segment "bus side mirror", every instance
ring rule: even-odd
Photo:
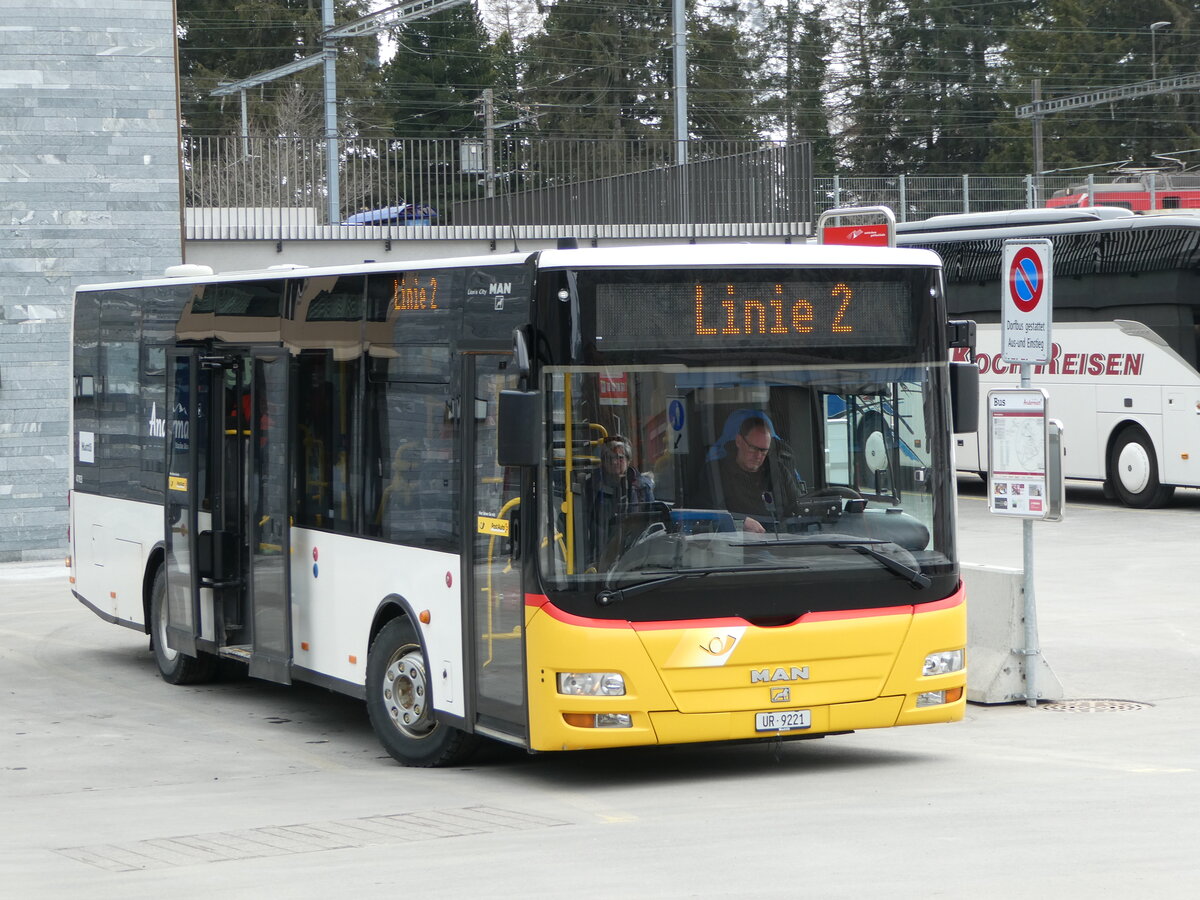
[[[497,461],[502,466],[537,466],[541,461],[542,439],[541,398],[539,392],[508,390],[502,390],[499,396]]]
[[[952,431],[957,434],[976,433],[978,429],[979,391],[979,368],[973,361],[965,363],[953,363],[949,365],[951,403],[951,417]]]

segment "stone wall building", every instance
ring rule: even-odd
[[[173,0],[113,0],[100,4],[83,0],[0,0],[0,562],[54,558],[65,553],[69,453],[71,299],[76,284],[146,277],[181,261],[181,223]]]

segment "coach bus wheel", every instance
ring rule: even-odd
[[[1152,443],[1146,434],[1138,427],[1128,426],[1120,433],[1112,448],[1109,464],[1109,477],[1116,494],[1123,504],[1135,508],[1154,508],[1164,506],[1174,494],[1174,486],[1161,484],[1158,476],[1157,463]]]
[[[873,488],[876,484],[876,472],[887,472],[891,461],[891,453],[895,446],[895,440],[892,432],[883,415],[875,411],[870,411],[863,415],[858,424],[856,435],[856,483]]]
[[[167,614],[166,583],[165,571],[161,566],[156,573],[152,587],[151,604],[151,642],[156,662],[163,680],[171,684],[192,684],[211,680],[216,672],[217,658],[211,655],[202,653],[195,658],[170,648],[166,640]]]
[[[465,759],[477,746],[478,738],[437,720],[433,709],[426,658],[410,620],[401,617],[391,620],[379,633],[371,644],[368,660],[366,689],[368,714],[374,730],[387,752],[400,763],[410,766],[429,767],[454,764]]]

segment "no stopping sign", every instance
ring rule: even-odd
[[[1052,279],[1052,243],[1048,240],[1014,240],[1005,242],[1001,275],[1002,298],[1001,349],[1003,360],[1012,363],[1043,364],[1049,362],[1051,353]]]

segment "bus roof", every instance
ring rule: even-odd
[[[1182,210],[1174,216],[1166,213],[1148,216],[1122,209],[1097,207],[1088,209],[1044,210],[1049,213],[1097,213],[1076,217],[1053,217],[989,221],[973,220],[974,216],[989,216],[994,214],[967,214],[945,218],[963,220],[957,223],[950,221],[944,227],[906,228],[897,235],[897,240],[905,246],[928,247],[931,243],[1009,238],[1050,237],[1104,231],[1147,232],[1170,228],[1194,231],[1200,228],[1200,219]],[[1027,210],[1023,213],[1040,212],[1040,210]],[[918,226],[925,223],[910,223]]]
[[[1134,215],[1126,212],[1122,215],[1105,215],[1078,220],[1020,224],[993,220],[991,225],[960,228],[956,230],[906,231],[896,237],[903,246],[931,249],[943,259],[948,281],[956,283],[982,283],[1000,279],[1004,241],[1011,239],[1049,238],[1054,244],[1054,272],[1056,276],[1085,276],[1200,268],[1200,217],[1185,215]]]
[[[77,287],[79,292],[149,287],[164,285],[196,284],[409,271],[448,266],[492,266],[525,264],[534,256],[540,269],[587,268],[698,268],[739,266],[768,267],[941,266],[938,256],[926,250],[807,244],[713,244],[654,245],[560,250],[551,249],[528,253],[510,253],[484,256],[450,257],[309,267],[286,265],[254,270],[229,271],[212,274],[190,271],[182,277],[160,277],[120,282],[83,284]]]
[[[1010,226],[1057,225],[1134,217],[1133,211],[1117,207],[1087,207],[1083,208],[1043,208],[975,213],[939,215],[920,221],[897,224],[897,234],[922,234],[934,232],[959,231]]]
[[[544,250],[539,255],[538,266],[543,269],[614,268],[698,268],[741,266],[760,267],[834,267],[941,266],[940,258],[924,250],[808,243],[800,244],[777,244],[711,244],[657,245],[564,250]]]

